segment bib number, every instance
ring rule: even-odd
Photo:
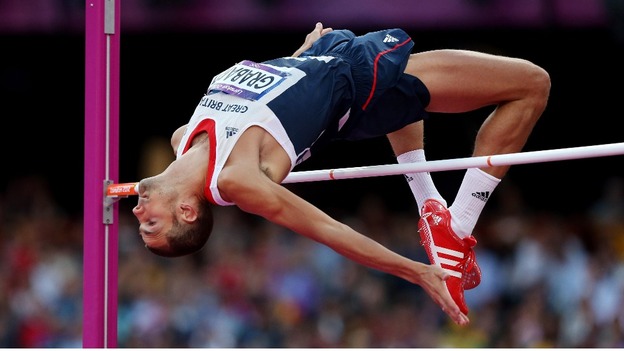
[[[265,65],[245,60],[214,77],[208,89],[208,92],[214,91],[218,91],[237,96],[250,100],[257,100],[273,89],[281,84],[290,74]]]

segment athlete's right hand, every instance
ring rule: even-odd
[[[455,323],[461,326],[465,326],[470,322],[468,318],[460,309],[451,296],[446,286],[445,281],[450,277],[449,273],[437,266],[433,265],[423,265],[420,266],[421,269],[416,283],[420,285],[427,293]]]

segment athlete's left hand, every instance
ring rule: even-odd
[[[297,57],[302,53],[311,47],[315,41],[316,41],[322,36],[334,30],[330,27],[328,28],[324,28],[322,22],[317,22],[314,29],[309,33],[306,36],[305,40],[303,44],[292,56]]]

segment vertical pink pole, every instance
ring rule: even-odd
[[[83,314],[83,348],[117,348],[117,284],[118,244],[117,205],[107,207],[104,203],[105,182],[118,178],[119,114],[119,41],[120,0],[86,0],[85,47],[85,94],[84,185]]]

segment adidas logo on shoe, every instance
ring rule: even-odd
[[[481,280],[481,272],[476,260],[475,253],[473,249],[477,242],[475,238],[471,235],[463,239],[456,235],[450,226],[451,220],[450,211],[439,201],[428,199],[423,205],[421,211],[422,215],[418,222],[419,236],[431,264],[438,266],[445,270],[450,276],[445,283],[451,296],[462,312],[468,314],[468,309],[464,295],[464,290],[472,289],[479,285]]]
[[[396,38],[388,34],[386,34],[385,38],[383,40],[384,43],[392,43],[400,41]]]
[[[488,191],[484,191],[486,192],[475,192],[471,194],[472,196],[481,200],[485,202],[489,199],[490,192]]]

